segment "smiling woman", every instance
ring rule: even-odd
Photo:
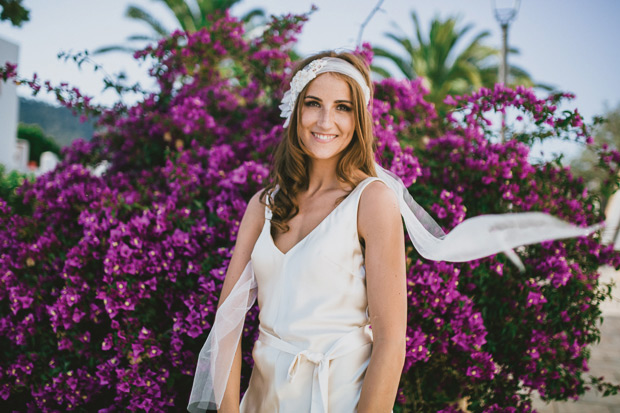
[[[244,307],[256,295],[260,309],[260,336],[253,349],[254,367],[248,390],[239,404],[239,369],[241,358],[237,342],[219,346],[238,350],[231,361],[232,369],[222,366],[223,376],[216,373],[216,368],[223,358],[211,342],[206,343],[201,355],[189,408],[193,411],[216,406],[222,411],[267,412],[288,411],[337,412],[390,411],[394,403],[405,356],[406,300],[404,237],[396,195],[376,177],[371,117],[368,108],[372,96],[369,72],[362,60],[352,54],[327,52],[301,61],[281,106],[288,127],[275,155],[270,185],[252,198],[240,227],[239,236],[222,291],[220,315],[227,306]],[[241,285],[249,285],[250,293],[239,293]],[[211,376],[205,383],[201,375]]]
[[[368,70],[360,59],[350,54],[324,53],[302,62],[293,79],[290,96],[295,110],[291,110],[290,126],[276,153],[271,183],[261,195],[268,205],[263,226],[254,245],[251,259],[258,286],[258,299],[261,310],[260,337],[253,351],[255,366],[248,390],[241,404],[242,411],[390,411],[393,405],[404,360],[406,320],[406,302],[404,242],[397,200],[392,192],[375,178],[372,131],[368,106],[371,96]],[[379,262],[382,256],[391,258],[389,264]],[[367,293],[367,286],[373,288],[373,293]],[[373,325],[372,335],[367,327]]]
[[[368,176],[376,176],[374,154],[374,137],[372,129],[372,118],[368,108],[372,98],[372,92],[369,71],[364,62],[352,54],[344,53],[325,52],[310,57],[301,62],[294,73],[290,89],[284,96],[281,107],[287,128],[285,137],[276,148],[271,182],[266,186],[266,192],[274,195],[271,209],[273,213],[272,224],[283,233],[288,230],[288,221],[299,212],[298,195],[308,190],[311,173],[334,168],[336,181],[344,185],[343,192],[348,192]],[[332,159],[329,166],[309,161],[311,136],[317,145],[326,139],[332,149],[331,140],[324,135],[342,135],[333,141],[341,149],[340,156]],[[348,133],[352,138],[344,145]]]
[[[320,76],[313,82],[308,87],[304,102],[299,130],[302,144],[314,161],[332,159],[338,156],[349,144],[353,138],[355,120],[352,110],[351,93],[349,85],[342,79],[343,75],[327,73]]]
[[[216,408],[223,412],[389,412],[394,403],[405,356],[407,309],[404,238],[401,215],[413,245],[424,258],[441,261],[467,261],[506,251],[517,264],[521,263],[511,249],[520,245],[589,234],[597,227],[579,228],[542,213],[531,213],[479,216],[463,222],[446,235],[428,214],[417,205],[400,179],[382,168],[374,160],[372,124],[369,105],[373,96],[368,68],[359,57],[346,53],[325,52],[302,61],[293,75],[291,86],[280,105],[287,129],[276,151],[269,184],[251,198],[239,229],[235,249],[226,274],[215,322],[200,355],[188,410],[195,412]],[[259,336],[252,351],[254,365],[248,389],[240,403],[241,338],[245,314],[257,299],[259,306]]]

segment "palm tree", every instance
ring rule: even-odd
[[[23,0],[0,0],[0,21],[9,20],[12,25],[16,27],[21,27],[23,23],[30,20],[30,11],[21,5]]]
[[[209,26],[208,16],[218,12],[223,12],[242,0],[195,0],[193,6],[186,0],[155,0],[163,3],[171,10],[179,24],[179,28],[190,33]],[[164,37],[169,35],[170,31],[165,28],[163,24],[159,21],[147,11],[138,6],[130,4],[125,13],[125,17],[146,23],[151,29],[154,34],[148,35],[135,35],[128,37],[128,41],[133,42],[137,41],[144,42],[155,42]],[[263,9],[253,9],[240,18],[251,28],[264,23],[265,13]],[[119,51],[133,53],[138,49],[127,46],[114,45],[112,46],[106,46],[95,50],[94,54],[100,54],[115,51]]]
[[[417,14],[412,11],[411,16],[414,25],[415,35],[412,40],[403,34],[386,33],[387,37],[397,43],[405,52],[404,57],[380,47],[374,48],[375,56],[387,59],[394,63],[405,76],[410,79],[421,77],[425,79],[425,86],[429,88],[430,93],[427,99],[437,105],[441,104],[447,95],[459,95],[483,87],[492,87],[498,80],[498,58],[501,51],[482,43],[490,35],[490,31],[482,31],[457,55],[456,45],[474,26],[468,25],[462,28],[457,27],[458,19],[451,17],[444,21],[434,18],[431,23],[431,27],[428,39],[423,38]],[[523,85],[529,87],[535,86],[550,89],[547,85],[535,84],[528,73],[520,68],[511,64],[509,74],[509,85]],[[391,77],[389,71],[382,67],[373,65],[372,70],[377,74],[384,77]],[[517,54],[517,50],[511,48],[510,53]]]

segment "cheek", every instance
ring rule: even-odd
[[[341,123],[341,127],[343,130],[343,132],[346,131],[345,133],[352,136],[355,130],[355,120],[353,115],[349,113],[347,113],[343,118]]]
[[[299,125],[302,127],[307,127],[311,125],[315,121],[316,115],[316,111],[314,111],[309,108],[303,108],[300,115]]]

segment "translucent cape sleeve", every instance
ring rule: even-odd
[[[542,212],[528,212],[478,216],[465,220],[446,234],[426,211],[416,203],[399,177],[376,164],[377,176],[397,194],[400,211],[412,243],[421,256],[427,259],[437,261],[465,262],[503,252],[523,271],[524,267],[518,256],[512,249],[519,246],[533,244],[540,242],[588,235],[603,226],[599,224],[584,228],[579,227]]]
[[[251,261],[246,266],[239,279],[224,302],[220,306],[216,313],[215,320],[207,339],[199,355],[188,407],[189,412],[203,412],[208,409],[217,409],[221,404],[224,393],[236,351],[242,332],[246,314],[255,302],[257,294],[257,286]]]

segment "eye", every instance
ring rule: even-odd
[[[341,104],[337,106],[337,108],[338,110],[348,112],[352,111],[352,108],[349,106],[345,104]]]
[[[317,101],[313,100],[306,100],[304,103],[305,106],[308,107],[320,107],[320,105]]]

